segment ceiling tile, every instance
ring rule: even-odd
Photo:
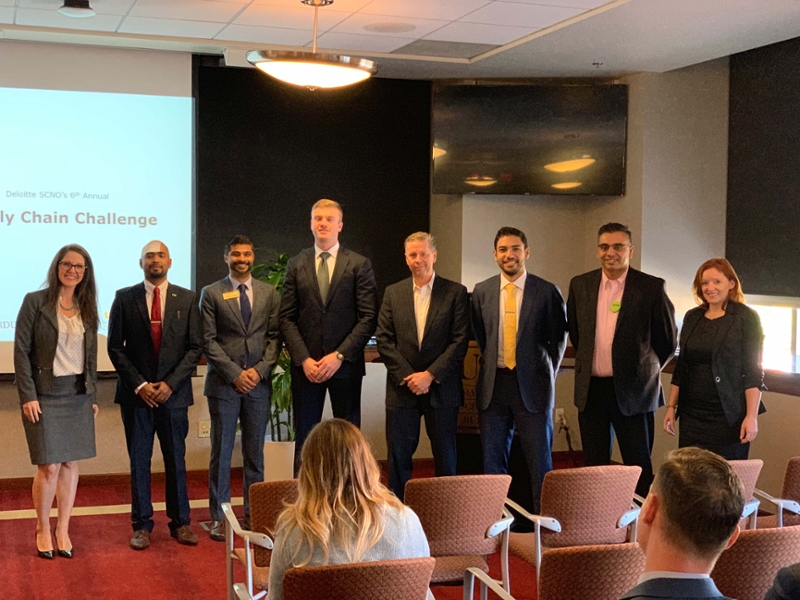
[[[257,44],[269,44],[289,46],[303,46],[312,41],[312,33],[304,30],[246,26],[240,25],[229,25],[215,37],[215,39],[232,41],[251,42]]]
[[[496,25],[517,26],[539,28],[545,28],[586,11],[579,9],[514,3],[498,1],[471,13],[459,20],[466,22],[491,24]]]
[[[97,15],[91,18],[76,19],[64,16],[54,10],[42,10],[17,8],[15,23],[19,25],[81,30],[88,31],[115,31],[121,20],[121,16],[109,15]]]
[[[402,38],[383,36],[363,35],[329,32],[320,36],[317,43],[318,49],[337,50],[344,50],[358,52],[372,51],[373,52],[390,52],[408,44],[411,40],[407,38]]]
[[[333,4],[321,8],[320,11],[331,10],[338,12],[355,12],[368,5],[373,0],[334,0]],[[285,7],[294,8],[300,7],[309,10],[311,9],[299,0],[253,0],[253,4],[258,5],[264,5]]]
[[[360,11],[361,13],[392,16],[447,20],[456,20],[482,7],[491,4],[486,0],[375,0]]]
[[[454,42],[463,42],[481,44],[503,45],[537,31],[537,28],[512,27],[460,22],[455,22],[427,36],[426,39]]]
[[[313,27],[314,11],[308,7],[292,8],[262,5],[250,5],[233,23],[237,25],[244,25],[298,29],[311,31]],[[319,31],[327,31],[348,17],[350,13],[319,9]]]
[[[212,39],[220,30],[222,26],[218,23],[180,20],[144,18],[140,17],[126,17],[119,29],[119,33],[142,34],[152,36],[185,37],[207,39]]]
[[[330,30],[338,33],[348,33],[372,36],[386,36],[399,38],[418,39],[448,24],[448,21],[372,15],[356,13]],[[415,27],[409,31],[383,33],[364,29],[367,25],[410,25]]]
[[[614,0],[501,0],[505,2],[542,5],[571,8],[582,8],[588,10],[593,9],[608,3]]]
[[[98,15],[125,15],[133,4],[135,0],[101,0],[92,3],[92,7]],[[50,11],[55,11],[63,2],[56,0],[19,0],[19,8],[35,8]],[[12,5],[15,0],[11,0]],[[88,28],[79,28],[83,30]]]
[[[0,23],[13,24],[14,20],[14,7],[0,7]]]
[[[15,0],[0,0],[0,6],[6,7],[11,6],[11,7],[15,6]]]
[[[199,0],[171,0],[167,2],[160,0],[138,0],[129,14],[132,17],[141,17],[226,23],[248,4],[246,2],[223,2]]]
[[[478,44],[458,42],[446,42],[434,40],[415,40],[415,41],[395,51],[394,54],[399,54],[421,56],[433,56],[449,58],[471,58],[498,47],[496,44]]]

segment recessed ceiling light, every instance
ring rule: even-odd
[[[64,0],[64,4],[56,11],[65,16],[75,18],[86,18],[95,16],[95,11],[90,6],[89,0]]]
[[[379,22],[366,25],[363,28],[364,30],[377,33],[403,33],[413,31],[417,27],[414,25],[409,23],[395,22]]]

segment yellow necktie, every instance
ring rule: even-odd
[[[504,362],[507,368],[514,369],[516,365],[516,333],[517,329],[516,308],[517,308],[515,295],[517,287],[513,284],[507,284],[505,287],[507,294],[504,315]]]

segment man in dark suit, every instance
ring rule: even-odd
[[[783,568],[778,571],[772,586],[767,592],[764,600],[797,600],[800,596],[800,562]]]
[[[229,269],[229,276],[202,289],[200,304],[204,328],[205,352],[208,362],[208,370],[205,385],[211,419],[211,455],[209,471],[209,502],[212,521],[210,536],[215,541],[225,541],[224,517],[220,504],[230,501],[230,468],[238,421],[241,425],[241,440],[243,460],[243,487],[245,523],[249,523],[250,512],[249,489],[251,485],[264,480],[264,464],[263,449],[271,396],[271,375],[280,351],[278,316],[280,299],[275,287],[252,278],[251,272],[255,256],[253,243],[246,236],[235,235],[226,244],[224,257]]]
[[[193,402],[191,377],[202,353],[202,325],[195,292],[167,282],[167,275],[172,263],[167,246],[159,241],[152,241],[143,248],[139,264],[144,272],[144,282],[117,291],[109,316],[108,354],[118,373],[115,401],[120,406],[131,466],[132,524],[134,534],[129,545],[137,551],[150,546],[150,534],[154,527],[151,497],[151,462],[155,435],[158,436],[165,465],[167,513],[171,535],[181,544],[196,545],[197,538],[190,528],[190,510],[186,479],[185,442],[189,427],[188,408]]]
[[[602,268],[573,278],[570,285],[568,301],[569,338],[576,350],[574,396],[579,413],[580,431],[585,464],[589,466],[610,464],[614,432],[617,437],[624,465],[639,465],[643,469],[635,492],[645,497],[653,478],[651,455],[654,438],[654,411],[665,402],[660,377],[661,369],[673,356],[678,343],[673,306],[666,293],[664,280],[630,268],[629,263],[634,251],[629,228],[617,223],[609,223],[599,228],[597,254]]]
[[[389,487],[399,499],[403,500],[405,484],[410,479],[413,468],[412,458],[419,442],[420,417],[424,415],[426,431],[431,442],[436,476],[456,475],[456,441],[458,410],[463,401],[462,370],[468,343],[469,305],[466,287],[434,274],[437,252],[434,238],[429,233],[419,232],[410,235],[405,241],[405,255],[412,277],[387,287],[378,319],[377,339],[378,349],[387,369],[386,398],[386,435],[388,451]]]
[[[567,329],[564,301],[557,287],[525,270],[525,262],[531,254],[523,231],[510,227],[503,227],[496,233],[494,257],[502,273],[476,285],[471,298],[472,328],[481,352],[477,392],[477,400],[485,474],[503,474],[508,472],[508,460],[513,434],[517,430],[532,483],[533,509],[538,513],[542,480],[552,468],[553,410],[556,375],[565,350]]]
[[[658,471],[649,494],[642,507],[639,520],[638,541],[645,555],[645,569],[636,586],[622,596],[622,600],[677,599],[697,600],[726,597],[718,590],[709,575],[721,553],[735,542],[739,533],[739,521],[745,500],[743,484],[726,460],[711,452],[694,446],[669,452],[665,462]]]
[[[316,246],[303,251],[289,261],[283,289],[280,313],[280,325],[284,340],[292,361],[292,389],[296,438],[295,453],[295,471],[297,471],[303,443],[313,427],[321,421],[326,392],[330,394],[334,417],[345,419],[359,427],[362,379],[365,374],[363,351],[375,330],[377,311],[376,283],[369,259],[340,246],[338,238],[343,226],[343,213],[339,203],[323,198],[312,206],[311,227]]]

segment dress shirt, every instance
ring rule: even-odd
[[[146,296],[147,312],[148,315],[152,315],[152,307],[155,285],[154,285],[145,279],[144,284]],[[160,299],[162,320],[163,322],[163,316],[165,312],[167,288],[168,288],[168,282],[165,277],[163,282],[157,286],[160,291]]]
[[[321,260],[320,256],[322,252],[328,252],[330,255],[327,260],[328,271],[329,277],[329,281],[332,280],[332,277],[340,245],[338,241],[333,247],[325,251],[314,245],[315,255],[315,273],[317,273],[321,264]]]
[[[643,573],[639,578],[637,583],[640,584],[652,579],[657,579],[661,578],[670,579],[706,579],[710,578],[710,574],[700,573],[674,572],[667,571],[652,571]]]
[[[253,307],[253,293],[252,276],[248,277],[248,279],[244,282],[240,282],[229,275],[229,279],[234,290],[238,291],[238,287],[243,283],[246,287],[246,294],[250,302],[251,307]],[[237,301],[241,309],[241,306],[240,302],[237,296]],[[162,298],[164,297],[162,293]]]
[[[430,305],[433,283],[436,275],[434,271],[428,283],[420,287],[413,283],[413,277],[412,279],[414,302],[414,306],[416,323],[418,340],[418,345],[421,346],[423,340],[424,330]]]
[[[57,377],[75,375],[84,373],[84,334],[85,330],[79,312],[71,317],[67,317],[57,309],[58,327],[58,341],[53,366],[53,375]]]
[[[519,320],[527,274],[524,268],[521,274],[514,282],[509,281],[502,272],[500,278],[499,314],[498,329],[498,349],[497,366],[501,368],[505,368],[504,343],[504,327],[503,327],[507,292],[505,287],[510,283],[517,287],[515,296],[516,304],[516,327],[517,335],[519,332]]]
[[[611,312],[611,306],[612,302],[621,302],[623,296],[628,270],[622,276],[615,280],[609,279],[604,272],[602,273],[598,296],[596,319],[595,341],[592,365],[592,376],[601,377],[613,377],[612,350],[613,340],[619,312]]]

